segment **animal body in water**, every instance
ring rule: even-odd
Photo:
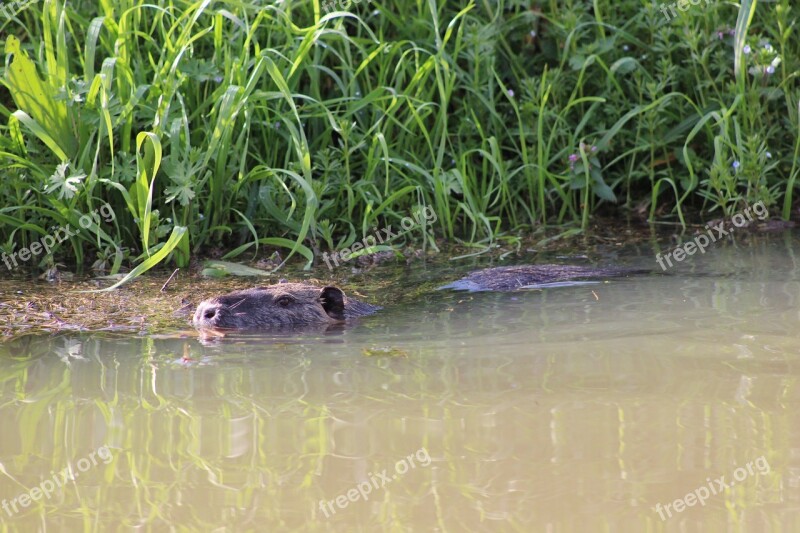
[[[636,269],[616,267],[604,267],[561,265],[544,264],[542,265],[529,265],[507,266],[488,268],[473,272],[461,279],[439,288],[446,289],[477,291],[510,291],[539,286],[544,286],[566,282],[598,280],[614,277],[623,277],[634,274],[648,273],[649,271]]]
[[[203,301],[197,306],[192,323],[198,328],[229,329],[253,329],[273,327],[320,324],[342,322],[348,319],[373,313],[382,308],[347,297],[341,289],[331,286],[321,287],[304,283],[281,283],[272,285],[237,291]]]
[[[198,305],[193,318],[193,325],[199,329],[242,330],[340,323],[350,319],[372,314],[382,308],[346,296],[342,290],[333,286],[322,287],[305,283],[278,283],[278,284],[237,291],[203,301]],[[581,280],[597,280],[640,273],[645,271],[622,268],[558,265],[522,265],[489,268],[473,272],[462,279],[440,288],[445,289],[480,291],[511,291],[533,286]]]

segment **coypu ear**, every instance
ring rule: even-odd
[[[344,293],[339,288],[331,286],[323,288],[319,297],[322,307],[330,317],[339,320],[344,320],[345,316],[344,312],[345,308],[344,301]]]

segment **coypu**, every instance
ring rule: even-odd
[[[278,284],[237,291],[200,302],[194,315],[193,324],[199,329],[252,329],[269,327],[302,326],[317,324],[331,324],[374,313],[382,307],[365,303],[345,296],[339,288],[331,286],[321,287],[304,283],[288,283],[283,280]],[[510,291],[537,285],[579,280],[626,276],[650,271],[620,268],[558,265],[522,265],[489,268],[473,272],[462,279],[440,288],[476,291]]]
[[[555,283],[611,277],[623,277],[628,275],[649,273],[649,270],[612,267],[599,267],[544,264],[546,265],[530,265],[506,266],[482,269],[471,273],[461,279],[439,288],[444,289],[475,291],[510,291]]]
[[[237,291],[221,296],[205,300],[199,304],[193,318],[193,325],[198,328],[229,329],[246,329],[342,322],[347,319],[370,314],[382,308],[346,297],[341,289],[331,286],[321,287],[303,283],[283,283]]]

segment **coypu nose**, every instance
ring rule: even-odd
[[[194,320],[195,324],[206,324],[210,325],[220,318],[219,315],[220,306],[214,303],[210,303],[202,302],[198,308]]]

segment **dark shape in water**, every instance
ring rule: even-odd
[[[272,285],[237,291],[201,302],[196,309],[192,324],[199,329],[226,329],[241,330],[273,327],[335,323],[348,319],[371,314],[381,308],[345,296],[342,290],[334,286],[320,287],[303,283],[281,283]]]
[[[475,291],[510,291],[565,282],[576,282],[582,280],[600,280],[611,277],[623,277],[635,274],[649,273],[649,270],[614,267],[603,267],[560,265],[545,265],[530,265],[508,266],[489,268],[473,272],[461,279],[439,288],[444,289]]]
[[[332,286],[322,287],[304,283],[282,283],[238,291],[206,300],[199,304],[194,314],[193,323],[198,329],[241,330],[270,328],[274,329],[299,326],[342,323],[348,319],[369,315],[382,308],[345,296],[341,289]],[[625,276],[649,271],[622,268],[557,265],[523,265],[483,269],[472,273],[462,279],[440,288],[477,291],[510,291],[537,285],[583,280]]]

